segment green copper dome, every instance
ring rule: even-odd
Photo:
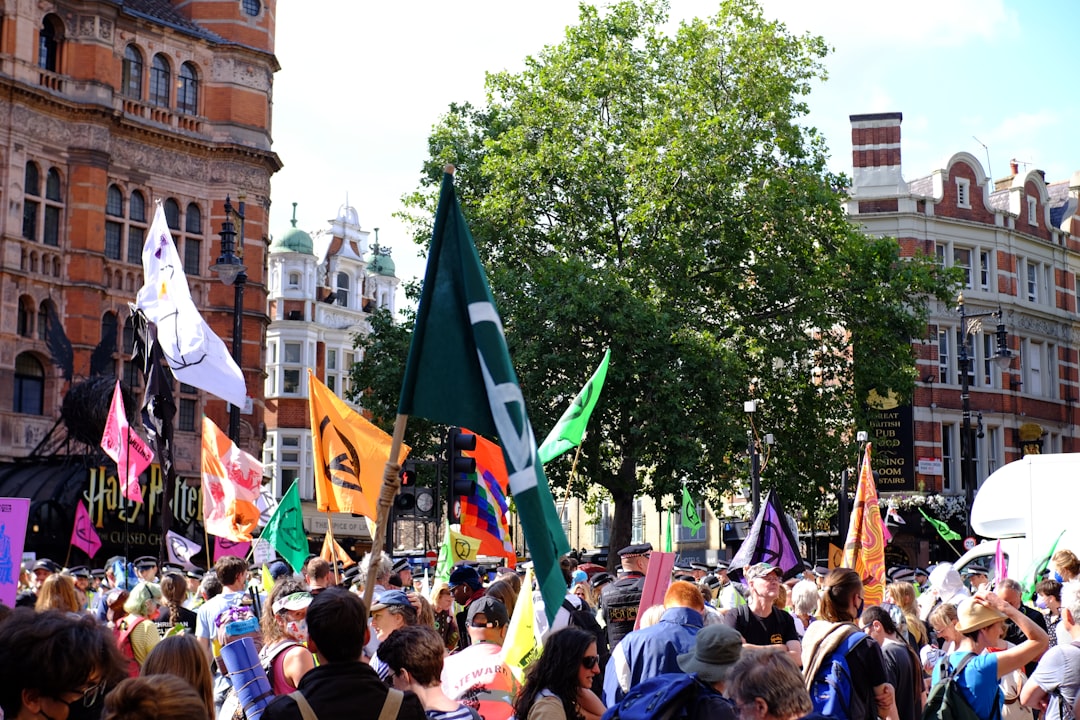
[[[378,238],[378,228],[374,228],[375,236],[374,242],[370,247],[370,252],[365,256],[364,260],[367,265],[369,272],[382,276],[389,277],[395,277],[396,267],[394,262],[391,258],[391,248],[380,246]]]
[[[314,255],[313,241],[310,235],[297,227],[296,211],[297,203],[293,203],[293,216],[291,220],[291,227],[279,237],[274,238],[269,247],[269,252],[273,253],[286,252],[293,252]]]

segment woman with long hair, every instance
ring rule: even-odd
[[[851,672],[852,693],[850,706],[845,709],[854,720],[874,719],[879,717],[898,720],[893,687],[888,683],[881,648],[857,628],[858,620],[864,608],[863,585],[859,574],[852,569],[834,568],[825,578],[818,621],[811,624],[804,635],[802,654],[804,676],[810,681],[820,677],[830,667],[830,656],[852,633],[859,632],[862,636],[849,650],[846,659]],[[816,709],[820,709],[821,698],[813,698]]]
[[[600,673],[598,653],[594,635],[572,626],[552,632],[545,641],[543,654],[526,671],[525,681],[514,704],[515,716],[518,720],[571,720],[593,716],[600,707],[598,698],[591,691],[594,676]]]
[[[907,639],[917,653],[920,653],[922,648],[930,642],[929,634],[926,626],[919,618],[917,599],[914,587],[910,582],[898,581],[887,585],[886,590],[885,601],[900,607],[905,617],[908,633]]]
[[[314,667],[314,656],[303,644],[308,640],[306,613],[313,597],[301,581],[292,579],[281,579],[271,591],[264,604],[261,622],[263,641],[260,659],[271,668],[267,675],[275,695],[284,695],[296,690],[302,677]]]
[[[1066,582],[1077,578],[1080,574],[1080,559],[1070,550],[1066,549],[1056,550],[1050,561],[1050,566],[1053,578],[1059,582]]]
[[[204,713],[196,690],[177,676],[166,675],[130,678],[120,683],[105,699],[105,706],[102,720],[210,720],[215,716],[210,713]]]
[[[161,580],[160,586],[163,604],[168,609],[168,615],[155,621],[160,634],[164,637],[171,632],[176,632],[175,628],[179,625],[183,631],[193,635],[196,630],[197,616],[195,612],[182,606],[187,598],[187,580],[178,573],[168,573]]]
[[[140,673],[143,677],[155,675],[173,675],[185,681],[194,688],[201,697],[209,715],[213,716],[215,712],[213,685],[213,676],[206,653],[201,647],[193,634],[180,634],[164,638],[150,653],[144,662]]]
[[[459,642],[459,632],[454,613],[454,600],[447,582],[440,581],[435,583],[430,595],[430,599],[434,612],[434,628],[439,634],[443,641],[448,653],[456,650]]]
[[[74,581],[71,577],[57,573],[47,576],[38,591],[34,609],[39,612],[47,610],[59,610],[67,612],[77,612],[81,609],[79,600],[75,591]]]
[[[486,590],[485,595],[497,598],[506,608],[508,613],[512,618],[516,603],[518,592],[514,590],[510,582],[506,580],[500,579],[491,583]]]

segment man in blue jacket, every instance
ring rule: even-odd
[[[630,688],[645,680],[664,673],[679,673],[678,655],[693,651],[696,636],[703,626],[705,606],[703,595],[695,584],[684,581],[676,581],[669,586],[664,599],[665,610],[658,624],[630,632],[613,650],[605,670],[604,691],[604,703],[609,708],[620,701]]]

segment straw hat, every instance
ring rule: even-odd
[[[966,598],[957,605],[958,620],[956,624],[956,630],[964,634],[984,628],[1006,619],[1005,615],[971,598]]]

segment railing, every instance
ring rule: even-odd
[[[62,76],[53,72],[39,68],[38,73],[38,81],[39,85],[55,92],[63,92],[64,81]]]

